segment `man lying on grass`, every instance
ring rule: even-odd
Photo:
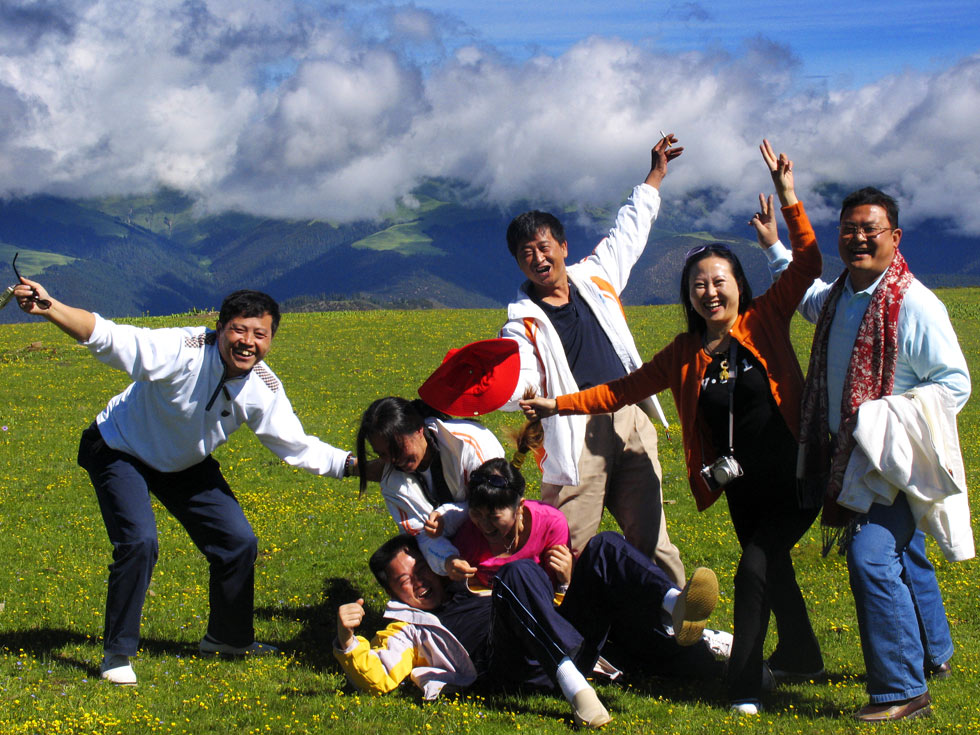
[[[466,587],[434,574],[425,561],[413,536],[401,535],[390,539],[373,554],[368,564],[380,584],[391,597],[384,615],[393,621],[370,642],[354,633],[364,617],[363,600],[339,606],[335,655],[356,687],[373,694],[389,692],[409,676],[427,699],[435,699],[444,687],[463,688],[475,683],[492,690],[538,687],[558,688],[571,705],[575,724],[596,728],[612,719],[583,674],[592,671],[608,638],[628,645],[637,668],[647,673],[693,673],[695,669],[719,674],[723,664],[715,661],[700,634],[718,599],[718,584],[713,571],[700,567],[683,590],[677,589],[660,569],[617,534],[605,531],[589,541],[574,568],[568,590],[559,606],[555,608],[553,585],[542,568],[529,558],[503,565],[494,580],[491,596],[473,595]],[[679,635],[676,640],[665,635],[668,622]],[[691,648],[680,648],[678,640],[695,643]]]
[[[206,634],[200,642],[201,652],[234,655],[276,652],[275,647],[255,642],[253,626],[254,565],[258,541],[211,453],[241,425],[246,423],[269,450],[291,465],[338,479],[357,472],[354,456],[305,433],[277,378],[263,361],[280,321],[279,306],[269,295],[254,291],[235,291],[224,300],[214,332],[203,327],[148,329],[116,324],[90,312],[65,305],[50,296],[40,284],[23,278],[14,293],[23,311],[45,317],[111,367],[125,371],[135,381],[115,397],[81,436],[78,463],[89,472],[113,549],[108,584],[101,677],[117,685],[135,685],[137,680],[128,658],[137,654],[142,608],[158,553],[156,524],[149,496],[151,491],[186,530],[210,563],[210,615]]]

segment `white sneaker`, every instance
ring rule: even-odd
[[[759,715],[762,710],[761,703],[757,700],[743,700],[741,701],[733,702],[731,706],[731,712],[744,715]]]
[[[730,658],[733,641],[733,635],[727,632],[713,629],[705,628],[702,633],[702,637],[711,652],[717,660],[727,660]]]
[[[623,672],[617,668],[610,662],[601,656],[599,656],[593,668],[593,674],[606,677],[611,681],[615,681],[624,674]]]
[[[100,678],[113,684],[119,686],[133,686],[137,685],[137,678],[133,668],[129,663],[124,665],[107,669],[102,668],[100,672]]]
[[[219,641],[208,634],[206,634],[199,643],[199,650],[204,653],[211,653],[232,656],[255,655],[269,655],[279,653],[279,649],[271,645],[254,641],[247,646],[239,647],[229,645]]]

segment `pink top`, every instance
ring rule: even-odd
[[[555,585],[556,579],[552,571],[542,563],[541,556],[546,549],[558,545],[570,546],[570,535],[568,525],[564,515],[554,507],[538,501],[525,500],[524,511],[524,520],[525,526],[530,522],[530,534],[526,543],[512,555],[504,557],[496,557],[491,554],[488,542],[475,524],[467,518],[453,539],[461,557],[478,569],[475,579],[477,584],[489,587],[498,569],[506,563],[520,559],[530,559],[541,566]]]

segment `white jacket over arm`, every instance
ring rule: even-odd
[[[899,491],[905,493],[917,527],[933,536],[948,561],[960,561],[974,558],[975,550],[964,467],[960,450],[956,420],[956,401],[943,385],[929,383],[902,395],[895,395],[866,402],[860,406],[854,436],[857,444],[848,464],[839,503],[859,513],[867,513],[873,503],[892,504]]]

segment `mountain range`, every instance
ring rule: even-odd
[[[158,315],[216,308],[224,294],[242,286],[267,291],[291,311],[382,308],[502,308],[514,295],[522,279],[503,236],[512,217],[529,208],[552,209],[565,224],[570,262],[586,256],[612,223],[618,205],[586,210],[549,207],[546,203],[516,202],[506,208],[489,206],[459,181],[431,180],[418,187],[403,205],[383,220],[336,223],[323,220],[270,219],[243,213],[201,214],[192,196],[165,189],[149,195],[88,199],[69,199],[43,195],[0,201],[0,259],[8,262],[19,251],[18,266],[24,275],[37,277],[60,300],[110,316]],[[705,241],[724,241],[740,256],[754,290],[763,291],[770,279],[749,227],[734,232],[707,232],[694,229],[699,216],[712,205],[709,191],[676,202],[668,197],[622,299],[629,305],[677,302],[678,277],[686,250]],[[980,285],[979,239],[943,232],[940,223],[924,223],[905,231],[902,249],[913,271],[930,287]],[[816,228],[829,278],[842,271],[836,252],[836,231],[832,223]],[[25,315],[13,306],[0,311],[0,322],[24,321]],[[838,193],[827,190],[823,195],[832,201]],[[13,270],[0,280],[14,282]]]

